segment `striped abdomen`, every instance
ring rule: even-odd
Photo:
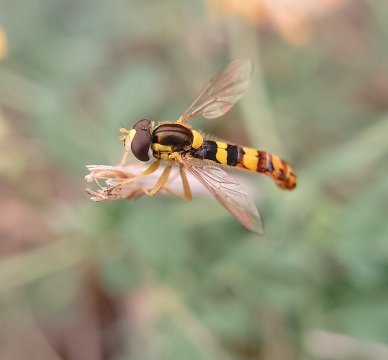
[[[250,148],[227,144],[223,142],[207,140],[204,141],[201,147],[197,149],[193,149],[192,156],[197,158],[210,160],[220,164],[247,169],[247,170],[266,174],[271,177],[280,188],[290,190],[296,187],[296,175],[294,171],[287,163],[276,156],[266,152]]]

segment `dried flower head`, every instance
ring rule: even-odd
[[[86,192],[91,196],[91,200],[95,201],[129,199],[134,199],[144,195],[148,195],[149,191],[155,184],[163,171],[163,167],[153,173],[143,177],[137,178],[136,181],[128,183],[126,180],[136,177],[148,167],[141,164],[133,164],[125,166],[89,165],[87,167],[90,173],[84,177],[88,183],[94,182],[99,186],[96,191],[86,187]],[[168,184],[161,189],[160,193],[172,195],[182,198],[181,191],[182,187],[178,169],[173,169]],[[208,194],[203,187],[194,177],[188,174],[188,177],[192,191],[198,194]],[[100,181],[104,181],[105,183],[102,187]]]

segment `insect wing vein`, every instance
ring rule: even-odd
[[[182,122],[188,121],[198,116],[202,116],[209,119],[217,118],[229,111],[232,107],[244,94],[249,85],[252,72],[252,61],[245,59],[238,59],[233,61],[222,71],[214,77],[209,82],[181,117]]]
[[[263,224],[259,213],[253,201],[249,196],[244,189],[238,182],[219,167],[206,164],[195,159],[190,158],[184,160],[184,165],[215,197],[241,224],[249,230],[260,235],[264,234]]]

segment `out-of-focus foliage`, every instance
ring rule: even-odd
[[[293,1],[282,1],[273,13],[268,1],[239,1],[240,10],[230,1],[42,0],[1,2],[0,7],[0,110],[0,295],[0,359],[8,359],[320,359],[388,359],[388,177],[388,66],[388,5],[383,1],[316,1],[321,10],[311,9],[311,2],[295,0],[295,7],[305,20],[300,27],[289,27]],[[238,56],[254,60],[255,72],[250,90],[237,108],[216,121],[197,121],[195,125],[221,138],[273,152],[288,160],[299,173],[299,186],[294,192],[282,192],[267,178],[252,173],[246,176],[264,220],[267,234],[263,239],[248,233],[211,197],[196,197],[191,204],[163,196],[130,202],[92,203],[84,192],[85,164],[117,164],[123,148],[118,139],[120,123],[128,127],[142,117],[158,120],[176,119],[214,72]],[[253,21],[243,15],[260,8],[265,10]]]

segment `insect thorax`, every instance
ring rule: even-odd
[[[173,124],[162,124],[155,128],[152,134],[152,148],[154,156],[158,158],[164,153],[179,152],[184,152],[190,150],[192,145],[193,139],[193,134],[191,130],[184,126],[179,124],[171,123]]]

